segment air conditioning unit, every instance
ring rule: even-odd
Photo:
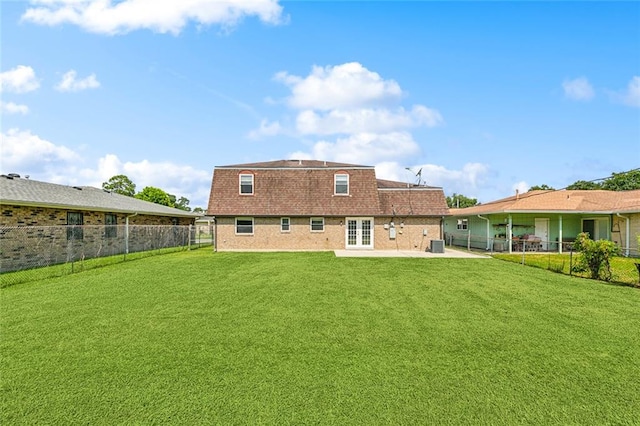
[[[431,240],[430,251],[433,253],[444,253],[445,251],[445,244],[444,240]]]

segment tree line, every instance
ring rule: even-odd
[[[128,177],[122,174],[113,176],[106,182],[102,182],[102,188],[108,191],[150,202],[175,208],[186,211],[192,211],[189,205],[190,200],[183,196],[177,197],[159,188],[150,186],[146,186],[140,192],[136,192],[136,184]],[[195,207],[193,211],[199,213],[203,212],[203,208]]]
[[[640,189],[640,169],[635,169],[630,171],[617,173],[612,173],[611,176],[603,179],[597,179],[590,181],[579,180],[562,189],[575,190],[600,190],[623,191]],[[445,197],[449,208],[462,208],[471,207],[479,204],[477,199],[454,193],[453,195]],[[555,190],[555,188],[545,184],[531,186],[528,191],[539,190]]]

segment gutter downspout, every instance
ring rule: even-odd
[[[491,247],[490,242],[491,244],[490,237],[490,220],[480,215],[477,215],[477,217],[486,221],[486,237],[487,243],[486,250],[489,251]]]
[[[213,245],[213,251],[216,252],[217,252],[217,220],[214,216],[213,220],[214,226]]]
[[[129,217],[133,217],[138,215],[138,211],[133,214],[125,217],[125,255],[129,253]]]
[[[559,215],[559,235],[558,242],[559,240],[558,247],[559,253],[562,254],[563,250],[563,219],[562,215]]]
[[[512,216],[510,213],[508,216],[508,230],[507,234],[508,244],[508,252],[511,253],[513,252],[513,242],[512,221]]]
[[[621,218],[625,219],[626,223],[625,230],[626,235],[625,238],[625,257],[629,257],[630,249],[630,243],[629,239],[630,233],[630,221],[629,217],[623,216],[619,213],[616,213],[617,216]]]

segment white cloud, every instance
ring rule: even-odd
[[[18,66],[10,70],[0,73],[0,91],[4,92],[23,93],[37,90],[40,84],[36,77],[35,72],[31,66],[19,65]]]
[[[246,16],[256,16],[265,23],[278,24],[287,20],[282,14],[282,9],[277,0],[189,0],[169,1],[147,0],[124,0],[120,1],[104,0],[37,0],[32,2],[35,6],[28,8],[21,20],[37,24],[53,26],[67,24],[76,25],[89,32],[113,35],[122,34],[141,29],[146,29],[156,32],[178,34],[191,22],[201,25],[220,25],[226,28],[230,28],[236,25]]]
[[[136,185],[136,190],[140,191],[147,186],[152,186],[160,188],[169,193],[179,197],[184,196],[189,199],[191,207],[199,206],[205,208],[207,204],[211,181],[211,174],[206,171],[196,169],[190,166],[177,164],[168,161],[160,162],[152,162],[145,159],[137,162],[123,161],[117,156],[113,154],[107,154],[98,160],[97,167],[78,169],[78,174],[83,180],[83,185],[99,187],[112,176],[123,174],[129,177]]]
[[[521,194],[528,192],[531,187],[526,181],[521,181],[512,185],[512,192],[515,194],[516,191]]]
[[[636,107],[640,107],[640,76],[634,76],[629,83],[626,91],[623,95],[623,102],[630,106]]]
[[[315,134],[320,135],[366,133],[385,133],[405,128],[416,127],[424,125],[430,127],[436,126],[442,122],[442,118],[439,112],[417,104],[412,110],[408,111],[403,108],[398,108],[394,111],[387,109],[374,109],[366,108],[351,110],[332,110],[328,112],[317,112],[310,110],[306,110],[299,113],[296,120],[296,126],[299,133],[303,135]]]
[[[5,133],[0,134],[2,149],[2,160],[0,167],[4,172],[14,172],[21,173],[30,172],[32,169],[39,170],[45,167],[57,166],[64,167],[71,163],[76,162],[79,158],[78,154],[64,146],[57,145],[36,135],[32,134],[30,130],[21,131],[15,128],[9,130]]]
[[[264,118],[260,124],[259,128],[249,132],[248,137],[251,139],[259,139],[264,136],[273,136],[284,133],[284,130],[278,121],[270,122]]]
[[[11,102],[0,101],[0,112],[8,114],[21,114],[25,115],[28,114],[29,110],[28,106]]]
[[[400,105],[404,94],[397,81],[384,78],[355,61],[341,65],[321,67],[314,66],[308,76],[302,77],[283,72],[277,74],[274,79],[285,84],[290,90],[290,95],[286,99],[286,105],[297,113],[293,124],[287,125],[280,121],[262,121],[260,127],[252,132],[251,136],[284,134],[303,138],[310,148],[289,154],[290,158],[313,159],[368,165],[373,164],[393,165],[398,160],[414,157],[420,153],[421,148],[409,130],[420,127],[433,127],[443,123],[443,118],[437,110],[418,104],[408,108]]]
[[[468,163],[463,165],[462,169],[458,170],[449,169],[443,166],[431,164],[402,164],[396,161],[386,161],[375,164],[376,174],[378,178],[410,183],[417,183],[416,173],[421,170],[421,183],[432,186],[443,187],[448,194],[459,193],[472,197],[485,183],[490,170],[488,165],[480,163]]]
[[[77,74],[75,70],[70,70],[63,75],[61,80],[55,87],[56,90],[63,92],[75,92],[90,89],[96,88],[100,87],[100,83],[97,79],[95,74],[92,74],[82,79],[76,79]]]
[[[310,75],[304,78],[283,72],[278,73],[275,78],[291,88],[292,95],[287,99],[289,106],[298,109],[326,110],[365,107],[385,104],[391,101],[397,101],[403,95],[399,84],[392,80],[385,80],[377,73],[370,71],[357,62],[352,62],[340,65],[323,67],[314,66]]]
[[[101,187],[102,183],[115,175],[125,174],[135,183],[138,191],[147,186],[155,186],[179,197],[184,196],[191,201],[190,206],[198,206],[206,208],[210,189],[211,177],[210,172],[196,169],[192,167],[169,162],[154,162],[143,160],[137,162],[123,161],[113,154],[107,154],[97,160],[94,166],[88,165],[91,161],[83,158],[76,152],[68,147],[57,145],[34,134],[29,130],[11,129],[5,133],[0,134],[0,142],[2,146],[2,160],[0,167],[2,173],[18,173],[22,175],[29,175],[32,179],[61,184]]]
[[[252,131],[249,136],[253,138],[283,134],[291,136],[308,137],[318,136],[324,138],[329,135],[344,136],[334,141],[321,140],[313,150],[319,155],[327,145],[344,148],[345,152],[360,152],[364,140],[388,141],[389,135],[403,135],[397,144],[403,146],[408,129],[419,127],[433,127],[443,123],[443,118],[437,110],[421,105],[414,105],[409,109],[399,105],[404,93],[396,81],[382,78],[378,73],[369,70],[356,61],[340,65],[322,67],[314,66],[308,76],[302,77],[283,72],[276,74],[275,79],[289,87],[291,93],[286,99],[286,105],[297,111],[295,121],[290,125],[277,121],[262,120],[259,128]],[[373,153],[378,152],[387,154],[387,150],[374,149]],[[373,158],[371,151],[365,158]]]
[[[419,152],[419,147],[408,132],[395,132],[386,134],[366,133],[361,133],[338,139],[334,142],[323,140],[315,143],[309,153],[301,152],[291,153],[290,158],[314,159],[368,165],[386,159],[406,158]]]
[[[587,101],[592,99],[595,94],[593,89],[587,78],[583,77],[581,77],[571,80],[565,80],[562,85],[564,90],[565,97],[569,99],[580,101]]]

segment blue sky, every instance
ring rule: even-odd
[[[191,207],[206,206],[214,166],[290,158],[304,158],[374,165],[380,178],[416,182],[416,171],[422,170],[422,182],[487,202],[542,183],[561,189],[577,180],[589,180],[640,167],[640,2],[388,2],[382,1],[316,2],[259,0],[221,2],[205,0],[170,2],[139,0],[109,1],[74,1],[51,0],[29,2],[1,1],[2,152],[0,169],[51,182],[99,186],[114,174],[126,174],[141,188],[152,185],[191,200]]]

